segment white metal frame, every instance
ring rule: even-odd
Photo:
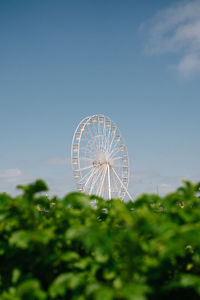
[[[79,124],[76,129],[72,140],[71,153],[71,158],[72,168],[78,191],[88,194],[92,194],[97,195],[106,199],[119,198],[123,200],[126,195],[132,200],[132,198],[128,191],[129,173],[129,165],[128,152],[120,131],[116,124],[108,117],[101,114],[85,117]]]

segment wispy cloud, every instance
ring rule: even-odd
[[[166,194],[174,191],[179,187],[182,185],[182,181],[184,180],[188,180],[195,183],[199,181],[200,175],[199,173],[193,174],[176,174],[178,175],[160,173],[155,170],[139,170],[136,172],[131,174],[130,178],[129,191],[133,196],[134,194],[134,198],[139,195],[143,193],[154,193],[158,194],[161,196],[167,195]]]
[[[0,170],[0,193],[2,190],[6,190],[6,186],[7,187],[11,185],[15,185],[17,182],[17,181],[21,179],[23,174],[21,170],[17,168],[12,168],[14,169],[10,169]]]
[[[159,12],[151,19],[140,26],[141,30],[147,34],[145,49],[145,51],[149,54],[176,53],[179,57],[174,67],[182,77],[187,78],[192,76],[200,72],[200,0],[193,0],[189,1],[181,1]]]
[[[0,178],[2,179],[6,179],[13,178],[11,179],[18,177],[22,175],[22,171],[20,169],[16,168],[14,169],[12,169],[0,170]]]
[[[133,174],[133,180],[138,183],[142,182],[143,180],[150,179],[157,177],[159,175],[155,172],[151,171],[139,171],[134,173]]]
[[[69,165],[71,162],[69,158],[55,157],[51,158],[48,158],[45,162],[46,164],[55,165]]]

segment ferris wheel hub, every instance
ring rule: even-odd
[[[95,167],[105,165],[110,165],[111,167],[112,163],[112,160],[110,158],[109,153],[101,151],[97,153],[94,158],[93,165]]]

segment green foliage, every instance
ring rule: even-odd
[[[18,186],[22,189],[23,194],[14,198],[4,193],[0,194],[0,300],[45,300],[49,299],[98,300],[121,300],[170,299],[200,299],[200,205],[199,192],[200,184],[194,184],[187,182],[174,193],[161,198],[157,195],[142,195],[134,202],[124,203],[118,199],[108,201],[98,198],[77,193],[72,193],[61,199],[55,198],[49,199],[41,193],[47,190],[47,186],[41,179],[28,186]],[[89,204],[96,198],[96,206]]]

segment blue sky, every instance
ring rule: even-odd
[[[86,116],[101,113],[109,116],[119,125],[129,150],[131,174],[129,190],[134,196],[144,192],[158,192],[162,195],[174,189],[181,184],[181,179],[189,179],[195,182],[200,179],[200,141],[199,137],[200,117],[200,102],[199,98],[200,84],[200,0],[182,1],[163,1],[153,0],[129,1],[115,0],[99,1],[87,0],[83,1],[21,0],[0,0],[0,102],[1,106],[0,129],[0,190],[16,194],[16,185],[30,182],[37,178],[44,178],[49,185],[51,193],[61,195],[75,189],[70,166],[70,150],[73,133],[80,120]]]

